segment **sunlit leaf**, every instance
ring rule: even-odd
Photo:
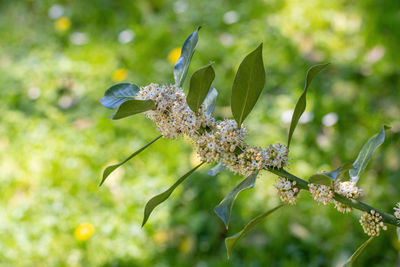
[[[233,205],[234,202],[238,194],[242,191],[254,187],[258,173],[258,170],[257,172],[251,175],[246,178],[239,184],[233,189],[229,192],[227,196],[216,206],[214,210],[216,213],[222,220],[227,228],[228,228],[230,218]]]
[[[198,27],[197,30],[192,33],[185,41],[182,47],[181,54],[180,58],[177,61],[174,68],[174,74],[175,84],[180,87],[181,87],[184,81],[187,74],[187,73],[194,50],[198,41],[198,31],[199,31],[201,27]]]
[[[265,83],[265,73],[262,55],[262,43],[256,49],[246,56],[240,65],[236,74],[232,89],[231,102],[231,107],[233,116],[240,128],[242,123],[251,111],[256,103],[261,93]]]
[[[232,252],[235,245],[240,239],[241,238],[263,219],[284,205],[280,205],[276,207],[257,217],[253,219],[248,223],[246,225],[241,231],[234,235],[226,238],[225,241],[225,245],[226,245],[228,260],[230,257]]]
[[[111,119],[116,120],[140,113],[156,108],[155,102],[152,100],[127,100],[120,105],[116,113],[110,117]]]
[[[145,207],[144,214],[143,223],[142,221],[142,226],[144,226],[153,210],[160,204],[166,200],[172,193],[176,188],[178,186],[187,178],[197,169],[206,162],[202,162],[194,168],[181,177],[168,189],[162,193],[155,196],[148,201]]]
[[[358,257],[363,251],[368,244],[373,240],[374,236],[371,236],[368,240],[363,243],[354,253],[347,261],[344,266],[346,267],[350,267]]]
[[[202,104],[204,107],[204,113],[208,115],[211,115],[215,109],[218,92],[215,88],[211,88],[208,92],[208,93]]]
[[[126,101],[134,99],[140,89],[136,84],[128,83],[120,83],[111,87],[107,90],[102,98],[101,97],[100,103],[104,106],[108,108],[113,109],[118,107],[123,103]]]
[[[331,186],[333,181],[330,177],[324,174],[315,174],[309,178],[309,182],[314,184],[323,185]]]
[[[205,99],[210,89],[212,82],[215,77],[215,73],[211,65],[201,68],[195,72],[193,74],[190,81],[190,87],[189,92],[187,96],[187,103],[191,110],[197,113],[201,105]]]
[[[380,132],[369,139],[364,145],[359,153],[357,158],[355,162],[353,163],[354,169],[351,169],[349,172],[351,179],[352,182],[357,182],[361,174],[364,170],[372,157],[373,152],[377,149],[377,147],[383,143],[385,138],[385,126],[383,126]]]
[[[136,151],[123,161],[117,164],[111,165],[109,166],[104,170],[102,178],[100,183],[99,186],[101,186],[110,174],[116,169],[137,155],[148,147],[152,144],[157,140],[163,136],[161,135],[158,136],[147,144],[138,150]]]
[[[211,176],[215,176],[223,170],[225,169],[226,165],[224,163],[220,162],[219,163],[209,170],[207,172],[208,175]]]
[[[293,133],[296,127],[301,116],[305,110],[306,106],[306,96],[308,88],[313,79],[320,71],[330,64],[328,63],[324,64],[320,64],[312,66],[307,72],[305,86],[303,92],[300,97],[296,105],[295,109],[293,113],[289,132],[288,139],[288,148],[290,145]]]

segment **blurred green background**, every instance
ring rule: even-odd
[[[220,93],[215,114],[218,118],[230,117],[230,90],[237,67],[245,55],[263,41],[267,83],[256,107],[245,123],[249,131],[248,143],[264,147],[273,142],[286,142],[291,111],[302,90],[306,70],[314,63],[331,62],[331,66],[315,79],[309,91],[307,112],[292,139],[290,171],[305,179],[319,170],[330,170],[344,162],[354,160],[364,142],[379,130],[382,124],[390,124],[392,129],[359,182],[365,193],[363,201],[389,212],[400,198],[400,65],[400,1],[288,1],[269,0],[239,1],[106,0],[78,1],[21,0],[0,2],[0,266],[339,266],[367,238],[358,222],[361,212],[342,215],[333,208],[317,205],[307,192],[302,192],[296,207],[283,208],[272,215],[244,238],[236,248],[231,260],[227,261],[223,238],[239,231],[247,221],[279,203],[274,187],[276,176],[262,172],[255,188],[242,193],[234,205],[231,230],[227,231],[212,209],[243,178],[224,171],[216,177],[208,177],[205,173],[210,166],[205,166],[177,189],[169,200],[157,208],[144,228],[140,226],[145,202],[170,185],[196,162],[191,145],[187,140],[161,140],[110,176],[103,187],[98,188],[101,172],[105,166],[119,161],[158,135],[153,124],[140,115],[119,121],[107,119],[112,112],[98,104],[105,90],[116,82],[129,81],[143,86],[152,82],[169,83],[173,81],[173,64],[186,37],[199,25],[203,26],[188,77],[196,69],[213,60],[216,73],[215,86]],[[360,266],[393,266],[399,262],[400,245],[394,227],[390,228],[373,241],[357,262]]]

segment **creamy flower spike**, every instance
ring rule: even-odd
[[[309,191],[311,192],[313,199],[325,205],[332,203],[332,200],[334,196],[334,193],[329,186],[323,185],[319,185],[310,183],[309,185],[308,183]]]
[[[291,181],[285,178],[281,177],[279,177],[278,182],[275,186],[276,187],[281,200],[283,203],[291,205],[295,205],[296,204],[297,196],[299,192],[299,190],[296,186],[296,182],[295,181],[291,182]]]
[[[289,151],[287,147],[285,145],[278,143],[274,143],[276,144],[270,144],[267,149],[263,151],[263,155],[266,161],[266,165],[269,167],[276,168],[282,168],[286,166],[288,162],[288,155]]]
[[[400,203],[399,201],[396,205],[396,207],[394,207],[395,213],[394,211],[394,216],[398,219],[400,219]]]
[[[347,198],[351,198],[354,199],[359,198],[362,194],[362,189],[361,189],[357,187],[355,182],[348,181],[344,182],[341,182],[340,180],[336,180],[334,184],[334,188],[335,192]]]
[[[335,200],[333,200],[333,202],[335,206],[335,207],[339,212],[344,213],[348,213],[352,212],[353,209],[350,207]]]
[[[378,213],[371,209],[370,213],[364,212],[360,220],[360,223],[365,233],[369,235],[370,236],[379,236],[381,231],[381,229],[386,230],[387,230],[387,228],[384,224],[382,220],[382,216]]]

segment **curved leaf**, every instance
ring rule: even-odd
[[[211,84],[215,77],[215,73],[211,65],[201,68],[194,73],[193,74],[190,81],[190,87],[189,92],[187,96],[187,103],[189,107],[190,107],[192,111],[197,113],[201,105],[205,99],[210,89]]]
[[[157,140],[163,136],[161,135],[158,136],[143,147],[136,151],[123,161],[117,164],[116,164],[109,166],[104,170],[101,182],[100,182],[99,186],[101,186],[110,174],[116,169],[134,157],[144,150],[152,144]]]
[[[197,169],[206,162],[202,162],[194,168],[178,179],[178,181],[174,183],[171,187],[162,193],[155,196],[148,201],[145,207],[144,214],[143,222],[142,223],[142,227],[144,226],[153,210],[160,204],[166,200],[172,193],[176,188],[179,185]]]
[[[113,109],[118,107],[123,103],[128,100],[136,99],[135,98],[140,89],[136,84],[128,83],[120,83],[115,85],[114,85],[107,90],[102,98],[101,97],[100,103],[104,106],[108,108]]]
[[[263,219],[284,205],[280,205],[276,207],[257,217],[251,220],[241,231],[234,235],[226,238],[225,240],[225,244],[227,249],[227,253],[228,259],[229,259],[233,249],[235,245],[239,240],[242,237],[248,232]]]
[[[309,182],[314,184],[323,185],[331,186],[333,181],[330,177],[322,173],[323,174],[318,173],[313,175],[309,178]]]
[[[234,201],[239,193],[244,190],[247,189],[253,188],[255,184],[257,175],[258,175],[258,171],[253,174],[244,179],[244,180],[228,193],[228,195],[216,206],[214,210],[217,215],[221,218],[227,228],[228,228],[229,222]]]
[[[224,163],[220,162],[219,163],[209,170],[207,172],[208,175],[211,176],[215,176],[223,170],[225,169],[226,165]]]
[[[385,136],[385,126],[383,126],[380,132],[369,139],[364,145],[360,151],[356,160],[353,164],[354,168],[349,171],[350,176],[352,182],[357,182],[361,174],[364,170],[369,162],[371,158],[373,153],[377,148],[380,145],[384,142]]]
[[[156,108],[155,102],[152,100],[127,100],[120,105],[116,113],[110,117],[111,119],[116,120],[120,119],[136,114],[150,110]]]
[[[295,109],[293,113],[289,132],[288,139],[288,148],[289,148],[291,141],[293,133],[296,127],[301,116],[305,110],[306,106],[306,96],[308,88],[313,79],[320,71],[330,64],[328,63],[324,64],[320,64],[312,66],[307,72],[305,86],[303,92],[300,97],[296,105]]]
[[[198,31],[199,31],[201,27],[198,27],[185,41],[182,47],[181,54],[180,58],[177,61],[174,68],[174,74],[175,84],[180,87],[181,87],[184,81],[187,74],[187,73],[194,50],[198,41]]]
[[[208,92],[208,93],[206,97],[203,102],[204,110],[205,114],[210,115],[212,114],[215,108],[216,104],[217,97],[218,95],[218,91],[214,88],[212,87]]]
[[[262,55],[262,42],[258,47],[244,58],[239,67],[232,87],[231,104],[232,114],[238,125],[238,127],[241,127],[242,123],[251,111],[256,103],[260,95],[265,83],[265,73]]]
[[[368,244],[373,240],[374,236],[371,236],[368,240],[363,243],[354,253],[346,262],[344,266],[347,267],[352,266],[352,265],[354,262],[363,251]]]

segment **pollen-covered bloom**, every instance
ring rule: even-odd
[[[264,167],[265,163],[264,157],[263,157],[261,148],[253,147],[248,147],[243,152],[231,159],[235,160],[233,161],[230,159],[225,159],[224,162],[228,162],[227,167],[235,173],[239,173],[244,176],[248,176],[257,171],[262,169]]]
[[[400,219],[400,203],[399,201],[396,205],[396,207],[394,207],[395,212],[394,213],[395,217],[398,219]]]
[[[320,185],[309,183],[308,186],[314,200],[315,200],[325,205],[327,205],[331,203],[333,199],[334,195],[334,193],[331,187],[324,185]]]
[[[360,220],[360,223],[363,228],[364,232],[370,236],[379,236],[381,231],[381,229],[386,230],[387,230],[387,228],[384,224],[382,220],[382,216],[378,213],[371,209],[370,213],[366,212],[364,212]]]
[[[296,182],[295,181],[291,182],[291,181],[285,178],[279,176],[278,181],[278,182],[275,186],[277,189],[280,198],[283,203],[291,205],[295,205],[296,204],[297,196],[299,192],[299,190],[296,186]]]
[[[334,188],[335,192],[347,198],[350,198],[355,199],[361,196],[363,190],[357,187],[355,182],[348,181],[342,182],[340,180],[336,180],[334,184]]]
[[[289,151],[287,147],[285,145],[278,143],[274,143],[276,144],[270,144],[267,149],[266,148],[263,152],[263,156],[266,162],[266,166],[273,168],[278,168],[278,169],[282,168],[286,166],[288,162],[288,155]]]

